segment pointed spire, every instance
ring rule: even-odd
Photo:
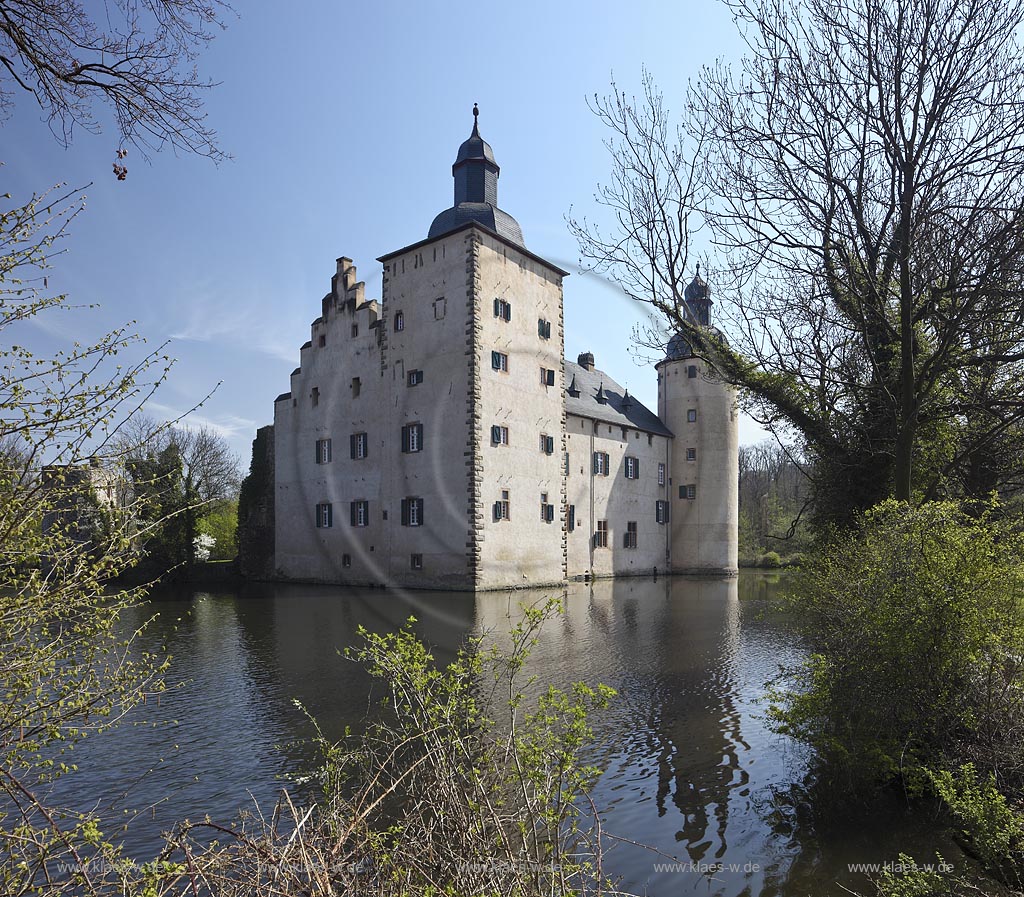
[[[595,397],[597,402],[602,404],[606,404],[608,400],[603,388],[603,381],[601,381],[599,388]]]
[[[478,127],[478,119],[479,113],[478,104],[474,103],[473,109],[474,123],[472,135],[470,136],[480,138]],[[698,266],[698,275],[699,273],[699,264]]]
[[[627,409],[631,407],[633,403],[633,398],[629,395],[628,386],[625,390],[622,402],[622,408]]]
[[[575,373],[572,378],[571,382],[567,390],[568,395],[575,398],[580,396],[580,391],[577,386]]]

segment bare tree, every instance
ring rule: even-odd
[[[611,237],[602,237],[586,222],[573,222],[585,258],[611,274],[632,296],[652,304],[733,382],[745,387],[752,411],[765,423],[798,432],[818,480],[820,510],[837,517],[891,494],[903,499],[977,490],[978,458],[991,484],[1009,471],[1000,465],[1007,440],[1020,440],[1024,347],[1021,288],[1024,283],[1024,65],[1014,34],[1024,18],[1022,0],[996,4],[980,0],[878,0],[836,5],[824,0],[727,0],[749,51],[738,72],[722,65],[705,71],[689,95],[685,127],[673,137],[666,128],[660,97],[648,86],[641,112],[635,102],[605,103],[597,112],[620,137],[613,145],[615,190],[601,195],[617,216]],[[693,220],[661,213],[664,207],[681,206],[708,231],[718,264],[714,283],[730,345],[688,319],[680,300],[689,260],[669,247],[684,245]],[[684,188],[635,164],[637,159],[656,158],[663,169],[686,157]]]
[[[219,160],[225,157],[216,144],[216,133],[206,124],[200,94],[212,84],[200,78],[194,64],[199,51],[211,40],[223,13],[231,8],[221,0],[112,0],[101,5],[96,16],[80,0],[0,0],[0,114],[11,111],[14,90],[30,92],[48,118],[53,132],[64,146],[71,141],[75,125],[97,132],[100,126],[92,110],[94,100],[106,103],[112,110],[120,136],[119,157],[114,173],[124,178],[123,151],[126,144],[137,147],[144,155],[165,145]]]

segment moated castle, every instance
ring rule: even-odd
[[[526,249],[519,223],[497,205],[498,166],[474,119],[473,133],[460,147],[453,167],[455,204],[435,217],[425,240],[384,255],[381,300],[368,300],[350,259],[342,258],[286,392],[275,399],[273,427],[260,432],[270,476],[266,526],[273,556],[257,559],[267,575],[296,580],[462,590],[557,584],[576,578],[667,572],[730,575],[737,571],[738,416],[735,393],[677,336],[658,365],[658,414],[651,411],[596,367],[594,356],[586,352],[574,363],[563,358],[563,270]],[[708,325],[711,302],[707,285],[697,275],[684,292],[690,315]]]

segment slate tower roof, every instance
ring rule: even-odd
[[[429,240],[454,230],[470,221],[475,221],[505,238],[525,248],[521,228],[514,218],[499,208],[497,200],[497,182],[500,171],[490,145],[481,137],[478,127],[478,106],[473,104],[474,124],[470,137],[461,144],[452,171],[454,182],[454,205],[436,216],[428,232]]]
[[[687,314],[691,322],[700,326],[710,327],[710,308],[712,304],[708,284],[701,278],[699,264],[695,276],[684,290],[684,302]],[[675,333],[669,341],[664,361],[676,360],[693,357],[692,347],[681,333]]]

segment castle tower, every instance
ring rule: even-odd
[[[395,387],[388,403],[385,430],[392,435],[411,423],[423,427],[423,457],[392,449],[393,463],[382,486],[382,504],[393,509],[410,496],[423,500],[424,526],[391,528],[387,550],[392,558],[389,581],[416,586],[492,589],[524,584],[558,584],[566,579],[563,457],[565,449],[565,410],[563,396],[562,270],[526,249],[518,221],[498,206],[497,183],[500,170],[491,147],[480,135],[476,105],[472,133],[460,146],[453,166],[454,204],[434,217],[426,240],[380,257],[383,266],[383,358]],[[423,569],[409,570],[409,555],[422,554]],[[408,388],[410,372],[416,372],[416,386]]]
[[[681,334],[674,335],[669,343],[665,358],[656,365],[659,376],[659,416],[674,434],[670,463],[671,491],[671,562],[673,572],[731,576],[737,572],[738,502],[738,415],[736,389],[718,379],[709,362],[694,355],[692,348]],[[698,272],[683,294],[689,320],[701,326],[710,326],[710,289]]]

